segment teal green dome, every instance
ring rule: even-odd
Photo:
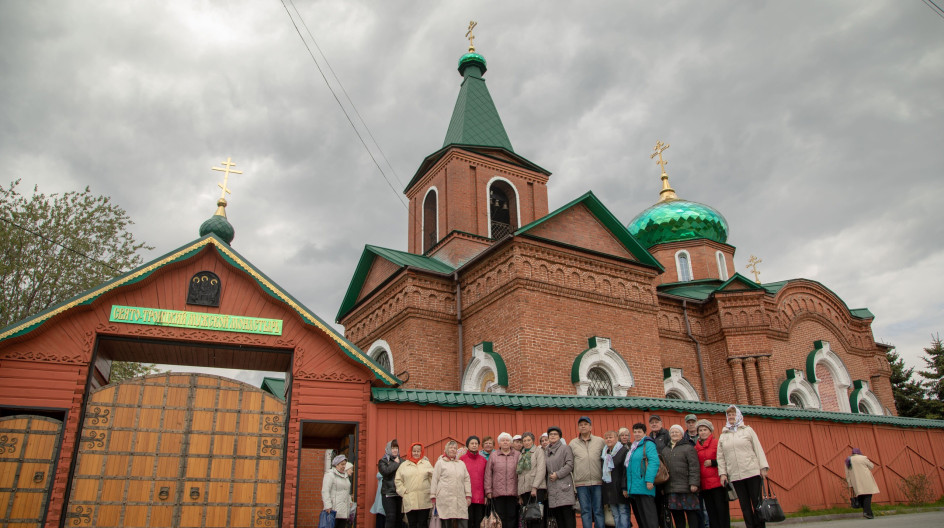
[[[212,233],[228,244],[234,239],[235,233],[233,226],[229,223],[225,215],[225,209],[226,201],[221,199],[218,203],[218,209],[215,214],[201,224],[199,231],[200,238]]]
[[[728,228],[727,222],[720,212],[704,204],[685,200],[676,199],[659,202],[640,213],[627,226],[630,232],[644,247],[649,248],[657,244],[676,241],[706,238],[721,243],[726,243]]]
[[[485,57],[475,52],[469,52],[459,58],[458,67],[459,74],[464,76],[466,68],[473,66],[479,69],[479,76],[483,75],[487,70]]]

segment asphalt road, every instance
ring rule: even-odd
[[[878,516],[870,520],[863,517],[827,521],[805,522],[797,522],[790,519],[785,523],[767,523],[768,528],[774,528],[778,526],[795,526],[805,528],[854,528],[863,527],[886,528],[944,527],[944,511]],[[732,526],[743,525],[743,523],[732,523]]]

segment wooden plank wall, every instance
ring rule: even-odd
[[[905,500],[898,486],[902,478],[918,473],[927,473],[932,479],[935,499],[944,493],[944,429],[917,429],[814,421],[780,420],[746,417],[745,422],[756,430],[771,465],[770,481],[785,510],[792,513],[805,505],[815,510],[844,505],[849,501],[844,494],[844,464],[853,447],[859,447],[876,465],[875,474],[881,493],[872,498],[874,503],[895,503]],[[551,425],[560,425],[568,442],[577,435],[576,422],[581,415],[589,415],[593,421],[593,430],[596,435],[638,422],[646,423],[652,413],[640,410],[588,411],[548,409],[521,411],[497,408],[450,408],[404,404],[371,404],[368,413],[367,453],[373,465],[367,470],[369,475],[376,474],[376,461],[382,457],[386,442],[396,437],[402,450],[417,440],[427,446],[427,456],[434,462],[448,440],[453,438],[462,444],[470,434],[497,436],[501,432],[516,434],[531,430],[537,437]],[[359,504],[371,505],[377,490],[376,479],[367,479],[366,494],[358,493]],[[684,413],[658,412],[667,427],[677,423],[683,425]],[[698,416],[712,420],[717,435],[724,423],[724,415]],[[735,501],[732,505],[732,515],[740,516]]]

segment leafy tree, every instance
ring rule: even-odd
[[[132,378],[162,372],[153,364],[147,364],[134,362],[112,361],[109,377],[109,383],[114,383]]]
[[[891,367],[891,374],[890,379],[896,408],[900,417],[924,417],[928,409],[925,400],[925,391],[920,381],[912,380],[914,368],[906,368],[904,361],[894,349],[890,349],[886,352],[888,361]]]
[[[939,334],[932,335],[931,346],[924,349],[926,356],[922,358],[928,369],[919,372],[920,376],[925,378],[924,386],[926,387],[929,396],[939,401],[944,401],[944,344]]]
[[[149,250],[154,248],[136,241],[128,229],[133,223],[123,208],[111,202],[110,197],[94,195],[87,186],[83,192],[73,191],[48,195],[40,193],[37,185],[29,197],[17,191],[20,180],[15,180],[7,188],[0,186],[0,311],[0,328],[30,316],[141,264],[144,260],[138,253],[141,249]]]

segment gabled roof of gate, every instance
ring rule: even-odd
[[[527,235],[530,230],[551,220],[565,212],[579,205],[584,205],[596,219],[641,263],[664,272],[664,267],[633,237],[629,231],[601,202],[591,190],[581,196],[545,216],[534,221],[518,229],[514,235]]]
[[[376,378],[388,385],[399,385],[402,381],[381,367],[356,346],[345,338],[263,273],[214,234],[209,234],[203,237],[140,266],[132,270],[39,313],[0,330],[0,343],[6,340],[26,335],[38,329],[53,318],[79,306],[89,305],[103,295],[115,289],[140,282],[165,266],[194,257],[208,246],[212,246],[224,260],[251,277],[266,293],[285,304],[297,313],[306,324],[316,327],[333,339],[347,356],[368,368]]]
[[[541,408],[591,410],[608,410],[625,409],[655,411],[676,411],[681,413],[712,414],[723,414],[729,405],[723,403],[642,397],[558,395],[513,394],[505,393],[480,393],[449,391],[415,390],[374,387],[372,391],[372,400],[376,403],[407,403],[448,407],[499,407],[518,410]],[[856,423],[866,423],[913,427],[944,429],[944,420],[938,420],[800,409],[781,407],[771,407],[747,405],[737,405],[744,415],[776,419],[793,419]]]

